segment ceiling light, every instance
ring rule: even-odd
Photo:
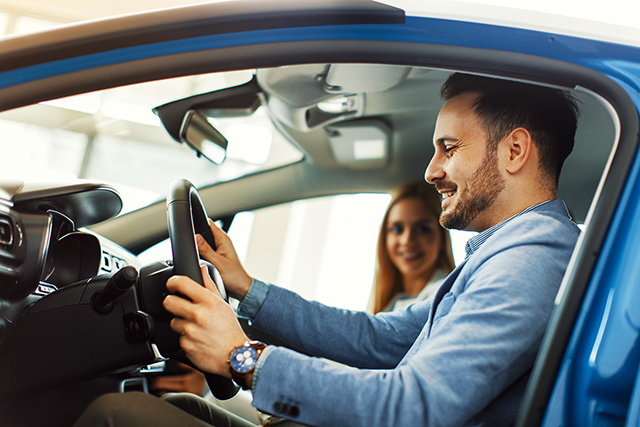
[[[349,95],[329,99],[321,102],[317,104],[318,109],[326,113],[334,114],[338,114],[345,113],[351,111],[355,111],[357,108],[357,95]]]
[[[380,139],[374,139],[372,140],[357,140],[353,141],[353,152],[355,160],[381,159],[385,158],[386,154],[386,145],[384,140]]]

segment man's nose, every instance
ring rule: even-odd
[[[425,171],[425,180],[429,183],[434,184],[445,176],[444,171],[441,166],[441,164],[435,153]]]

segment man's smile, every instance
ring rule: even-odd
[[[448,191],[440,193],[443,199],[446,199],[452,197],[455,193],[455,191]]]
[[[436,184],[436,189],[440,194],[442,198],[442,209],[445,210],[448,205],[452,203],[451,199],[457,192],[457,187],[451,187],[451,184],[444,186],[440,186]]]

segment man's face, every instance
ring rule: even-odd
[[[484,128],[472,108],[477,94],[465,94],[453,98],[446,103],[439,114],[434,134],[435,153],[425,173],[425,180],[436,185],[436,189],[444,196],[440,221],[444,228],[481,231],[493,225],[495,216],[491,209],[505,186],[504,178],[500,174],[496,152],[487,149],[487,136]]]

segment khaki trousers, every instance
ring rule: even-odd
[[[120,393],[104,395],[97,399],[87,408],[72,427],[219,427],[256,427],[256,425],[221,408],[195,395],[187,393],[170,394],[161,399],[148,394],[137,392]],[[280,427],[292,427],[300,425],[286,420],[274,423]]]

